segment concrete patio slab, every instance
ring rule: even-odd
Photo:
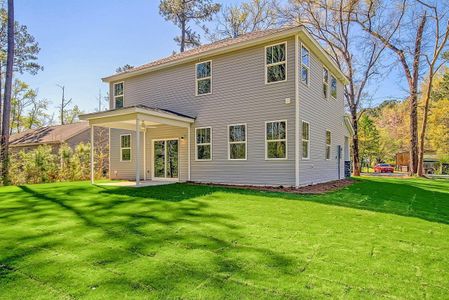
[[[107,186],[126,187],[132,187],[136,188],[152,186],[156,186],[172,184],[176,183],[177,182],[169,181],[154,181],[148,180],[150,181],[141,181],[139,185],[138,184],[137,186],[135,181],[119,181],[115,182],[99,183],[95,185],[103,186]]]

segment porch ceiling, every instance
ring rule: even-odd
[[[80,120],[88,121],[90,125],[112,128],[131,130],[136,130],[136,120],[141,122],[140,128],[143,132],[144,129],[160,125],[168,125],[180,127],[189,127],[195,120],[195,118],[190,116],[167,110],[157,108],[153,108],[146,106],[141,105],[116,109],[101,112],[86,114],[80,116]]]

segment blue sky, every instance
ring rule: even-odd
[[[139,65],[169,55],[178,48],[172,38],[178,34],[177,28],[171,23],[165,21],[158,13],[159,0],[79,0],[75,1],[45,0],[36,1],[24,0],[15,0],[16,21],[28,26],[29,32],[35,36],[40,45],[39,63],[44,66],[44,70],[35,76],[17,75],[38,90],[40,98],[46,98],[52,102],[51,109],[55,110],[62,93],[56,84],[66,85],[66,95],[85,112],[92,111],[98,106],[96,98],[101,88],[104,96],[108,87],[102,82],[100,78],[114,73],[116,68],[125,64]],[[399,96],[403,94],[403,89],[397,87],[397,76],[393,72],[382,85],[372,88],[378,91],[373,95],[377,101],[389,96]],[[227,0],[220,3],[237,3],[241,0]]]

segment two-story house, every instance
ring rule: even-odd
[[[334,62],[303,27],[290,27],[251,33],[206,45],[103,78],[110,86],[110,110],[81,116],[82,120],[88,120],[91,126],[110,127],[110,178],[136,180],[137,184],[142,180],[164,180],[235,184],[299,186],[344,178],[344,162],[349,160],[349,144],[350,128],[344,114],[343,85],[347,83],[347,79]]]

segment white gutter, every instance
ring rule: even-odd
[[[85,121],[99,119],[106,117],[110,117],[126,115],[136,113],[142,113],[140,114],[155,116],[164,118],[174,120],[190,123],[194,123],[195,120],[193,118],[178,116],[174,114],[167,112],[160,112],[149,109],[142,108],[138,107],[128,107],[130,108],[119,109],[110,111],[106,111],[94,113],[80,115],[78,119]]]

